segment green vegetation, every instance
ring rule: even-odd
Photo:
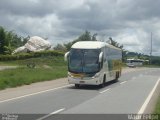
[[[160,114],[160,95],[157,102],[157,103],[155,107],[155,109],[153,113],[154,114]]]
[[[126,58],[142,59],[143,60],[149,60],[149,62],[144,63],[146,67],[160,67],[160,56],[152,56],[150,57],[149,55],[145,55],[140,53],[134,52],[129,52],[126,54]]]
[[[160,56],[152,56],[151,60],[151,64],[158,66],[160,66]]]
[[[14,49],[18,47],[22,46],[26,43],[29,38],[29,37],[24,38],[19,36],[13,31],[8,31],[4,28],[0,26],[0,54],[11,54]]]
[[[2,65],[6,64],[19,66],[18,68],[14,69],[0,71],[0,89],[6,89],[4,88],[14,87],[37,82],[49,80],[53,80],[59,78],[66,77],[67,73],[67,68],[66,61],[65,63],[62,56],[52,56],[54,57],[49,57],[33,58],[24,60],[20,60],[4,62],[0,62],[0,65]],[[35,64],[35,68],[31,68],[27,67],[27,64],[29,64],[31,63]]]
[[[49,51],[32,52],[28,53],[23,53],[12,55],[0,55],[0,61],[6,61],[17,60],[21,60],[31,58],[43,57],[50,56],[64,56],[64,53],[62,52],[60,52],[52,50],[53,51],[49,50],[51,51],[47,50]]]
[[[70,42],[63,44],[58,44],[53,48],[56,50],[65,51],[69,51],[72,45],[77,42],[80,41],[97,41],[96,36],[98,35],[96,33],[92,35],[91,34],[90,32],[86,31],[76,39]]]
[[[143,67],[154,68],[160,68],[160,66],[156,65],[146,65],[144,64],[143,66],[139,66],[139,67]]]

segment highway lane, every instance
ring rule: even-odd
[[[142,69],[137,71],[133,71],[124,73],[118,82],[112,82],[106,83],[106,85],[103,89],[96,86],[83,86],[79,89],[74,88],[74,86],[70,86],[64,87],[60,89],[55,89],[55,90],[29,96],[23,98],[10,100],[5,102],[0,102],[0,113],[26,114],[42,114],[39,116],[35,116],[34,118],[52,119],[53,115],[52,114],[60,113],[63,114],[115,114],[138,113],[151,91],[160,77],[160,69],[156,68],[152,68],[148,69]]]

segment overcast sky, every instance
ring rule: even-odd
[[[98,39],[104,41],[111,37],[119,43],[124,45],[124,48],[130,51],[139,52],[146,54],[149,54],[150,50],[150,45],[151,31],[153,34],[153,55],[160,55],[160,0],[0,0],[0,26],[4,27],[8,30],[15,30],[15,32],[22,36],[38,36],[47,38],[55,45],[58,43],[62,43],[74,40],[86,30],[90,31],[92,34],[97,33],[98,35]]]

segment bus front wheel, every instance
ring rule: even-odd
[[[101,84],[100,85],[101,88],[105,87],[106,77],[106,75],[104,75],[103,79],[103,83]]]

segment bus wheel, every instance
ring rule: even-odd
[[[75,87],[78,88],[80,87],[80,84],[75,84]]]
[[[116,72],[115,80],[117,83],[119,76],[119,72]]]
[[[100,85],[101,88],[105,87],[106,77],[106,75],[104,75],[103,79],[103,83],[101,84]]]

